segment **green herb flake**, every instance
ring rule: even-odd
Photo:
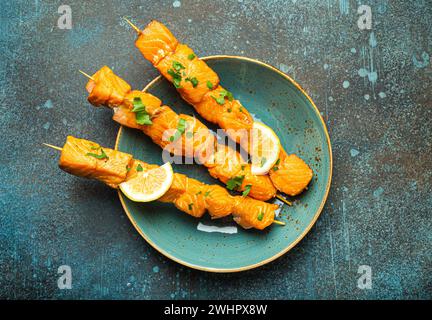
[[[272,169],[274,171],[280,170],[279,169],[278,165],[280,164],[280,159],[278,159]]]
[[[257,217],[258,221],[262,221],[264,216],[264,213],[262,212],[260,212]]]
[[[142,125],[151,125],[152,123],[151,118],[150,120],[150,115],[146,112],[140,112],[136,114],[136,120],[137,124]]]
[[[244,170],[246,167],[246,165],[241,165],[241,170]]]
[[[98,150],[102,147],[98,146],[91,146],[90,149],[94,150]]]
[[[181,88],[181,82],[182,78],[181,74],[173,69],[170,69],[166,72],[170,75],[171,75],[174,86],[178,89],[179,88]]]
[[[150,116],[146,110],[146,109],[140,97],[135,97],[133,100],[133,107],[132,112],[134,112],[136,117],[136,123],[140,125],[151,125],[152,123]]]
[[[189,77],[184,80],[187,81],[191,82],[191,83],[194,88],[197,87],[197,86],[199,82],[196,77],[190,78]]]
[[[195,194],[198,195],[202,194],[202,191],[200,191]]]
[[[225,101],[224,96],[222,96],[216,97],[212,95],[211,97],[220,105],[224,105]]]
[[[141,164],[138,164],[136,168],[137,173],[138,172],[142,172],[143,170],[143,166],[142,168]]]
[[[241,176],[237,176],[232,178],[227,181],[226,185],[228,190],[235,190],[239,188],[242,184],[245,176],[243,175]]]
[[[126,166],[126,170],[128,173],[131,169],[127,164]]]
[[[230,113],[233,111],[231,110],[233,109],[229,108],[226,110]]]
[[[206,191],[208,192],[205,192],[204,196],[206,197],[209,196],[210,192],[211,191]]]
[[[188,209],[191,210],[192,210],[193,204],[194,203],[189,203],[188,205]]]
[[[185,133],[187,123],[185,119],[181,118],[180,118],[178,123],[177,126],[177,130],[174,135],[169,138],[170,141],[173,142],[178,140],[181,136],[181,135]]]
[[[225,90],[226,94],[225,94],[229,101],[233,101],[233,94],[230,92]]]
[[[100,155],[93,153],[88,153],[85,155],[90,156],[91,156],[97,159],[107,159],[108,161],[109,157],[106,154],[102,148],[101,149],[101,153]]]
[[[222,105],[225,103],[225,99],[226,97],[229,101],[233,101],[233,97],[232,93],[226,90],[221,90],[218,97],[211,96],[218,104]]]
[[[188,55],[188,59],[191,60],[192,60],[196,57],[194,53],[192,53]]]
[[[252,185],[247,185],[246,184],[245,189],[242,194],[243,197],[246,197],[249,193],[251,189]]]
[[[177,61],[173,61],[172,63],[172,67],[177,71],[179,71],[183,69],[185,69],[185,68],[181,63]]]
[[[262,168],[264,165],[267,161],[266,157],[262,157],[261,159],[261,163],[260,164]]]
[[[185,119],[181,118],[180,118],[178,123],[177,126],[177,130],[182,134],[184,133],[186,129],[186,125],[187,123]]]
[[[211,81],[208,80],[206,84],[207,84],[207,88],[211,90],[212,88],[213,90],[213,83],[212,85]]]

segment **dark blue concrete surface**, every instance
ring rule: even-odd
[[[428,0],[406,1],[301,0],[261,1],[131,1],[2,1],[0,31],[0,88],[2,141],[0,145],[0,298],[62,299],[66,298],[187,299],[194,298],[343,299],[381,298],[385,299],[432,298],[432,189],[432,72],[430,58],[432,54],[432,2]],[[85,80],[76,70],[93,72],[106,63],[135,87],[142,87],[158,74],[133,46],[134,35],[120,18],[126,15],[141,26],[153,19],[160,19],[200,55],[229,54],[253,57],[276,66],[296,79],[310,94],[320,109],[329,128],[333,144],[334,170],[332,189],[322,216],[306,238],[285,256],[262,268],[238,274],[209,274],[188,269],[161,256],[140,237],[123,213],[116,192],[99,183],[76,178],[57,169],[58,154],[41,146],[41,141],[61,145],[67,134],[93,139],[104,145],[113,146],[118,127],[111,122],[110,113],[92,107],[86,102]],[[370,4],[373,15],[373,30],[360,30],[357,25],[359,4]],[[57,28],[58,8],[62,3],[72,7],[73,28],[68,31]],[[71,265],[73,278],[71,291],[57,288],[57,268],[61,265]],[[369,265],[372,269],[372,290],[362,290],[357,287],[359,265]]]

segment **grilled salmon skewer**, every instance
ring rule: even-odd
[[[285,223],[274,219],[278,205],[268,203],[247,197],[230,195],[224,188],[218,185],[208,185],[182,174],[175,173],[170,189],[157,201],[173,203],[180,210],[192,216],[200,218],[208,211],[212,219],[222,218],[231,214],[237,223],[244,228],[255,228],[261,230],[274,223],[281,224]],[[117,189],[121,183],[137,177],[138,165],[143,172],[159,167],[133,158],[130,154],[103,147],[91,141],[68,136],[63,148],[47,145],[62,151],[58,165],[62,170],[77,176],[99,180],[103,182],[112,188]],[[94,150],[102,150],[103,158],[95,157]]]
[[[151,94],[134,90],[122,79],[113,73],[109,67],[105,66],[91,76],[86,86],[89,102],[95,106],[106,106],[114,111],[113,120],[127,127],[138,129],[142,131],[161,147],[174,154],[181,156],[194,157],[200,159],[211,175],[234,189],[247,192],[250,197],[264,201],[276,197],[276,189],[267,175],[258,176],[251,173],[251,165],[243,161],[240,154],[227,146],[218,143],[216,138],[205,125],[195,118],[187,115],[175,113],[169,106],[163,106],[160,100]],[[192,138],[193,143],[187,142]]]
[[[166,26],[157,21],[152,21],[142,31],[126,19],[138,34],[135,44],[145,58],[153,64],[168,81],[172,82],[184,100],[191,104],[200,115],[209,122],[213,122],[226,131],[228,135],[250,153],[250,144],[248,138],[244,139],[241,130],[247,134],[252,129],[254,120],[247,110],[239,101],[234,99],[231,93],[222,87],[217,74],[203,61],[198,58],[190,47],[179,42]],[[291,196],[295,196],[303,191],[312,179],[313,173],[309,166],[300,158],[294,154],[288,155],[286,151],[281,147],[278,161],[269,172],[270,179],[278,190]]]

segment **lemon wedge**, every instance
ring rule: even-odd
[[[136,176],[120,184],[119,187],[126,197],[135,202],[148,202],[156,200],[166,193],[170,187],[173,181],[173,170],[171,164],[168,162],[161,166],[147,171],[137,172]]]
[[[281,148],[279,139],[273,130],[269,127],[259,122],[255,121],[252,128],[251,137],[251,147],[250,152],[252,164],[251,169],[251,173],[255,175],[264,175],[268,173],[270,169],[274,166],[277,161],[279,157],[280,149]]]

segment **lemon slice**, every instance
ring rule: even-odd
[[[252,163],[251,169],[251,173],[255,175],[265,175],[274,165],[278,161],[281,146],[280,145],[280,140],[271,128],[259,122],[255,121],[252,128],[251,137],[251,152],[250,152]]]
[[[167,192],[171,185],[173,180],[173,172],[171,164],[168,162],[157,168],[146,171],[138,172],[136,176],[120,184],[119,187],[126,197],[135,202],[149,202],[158,199]]]

